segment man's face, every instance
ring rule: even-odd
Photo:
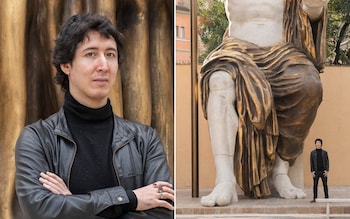
[[[315,145],[317,149],[319,149],[323,146],[322,145],[320,141],[316,141]]]
[[[80,103],[91,108],[100,108],[106,104],[109,93],[113,87],[118,69],[118,60],[117,45],[113,37],[107,38],[96,31],[90,31],[82,42],[77,47],[72,63],[61,64],[61,69],[68,75],[69,81],[69,90],[73,97]]]

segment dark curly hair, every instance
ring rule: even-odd
[[[117,44],[118,56],[118,62],[121,63],[121,52],[123,36],[120,32],[118,32],[111,22],[105,17],[97,14],[89,13],[80,14],[74,15],[67,20],[61,27],[60,31],[57,36],[55,42],[55,46],[53,52],[52,62],[55,67],[57,71],[56,75],[54,79],[56,84],[60,84],[63,91],[69,91],[69,83],[68,76],[62,71],[60,66],[61,64],[72,63],[78,44],[83,41],[89,32],[93,30],[98,32],[106,38],[113,37]]]

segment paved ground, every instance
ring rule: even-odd
[[[178,215],[177,214],[176,219],[233,219],[284,219],[329,219],[327,218],[334,219],[349,219],[350,215],[333,215],[329,217],[325,215],[319,214],[284,214],[272,214],[260,215],[256,214],[244,215],[234,215],[230,214],[232,215],[204,215],[206,216],[200,215],[191,215],[193,216],[187,215]]]
[[[274,197],[263,199],[250,199],[239,193],[239,202],[225,207],[204,207],[200,206],[199,198],[192,198],[190,189],[184,190],[178,189],[176,193],[176,219],[208,219],[249,218],[265,219],[272,218],[274,219],[279,218],[284,219],[305,218],[309,219],[328,218],[326,214],[326,203],[310,203],[312,196],[312,188],[305,188],[304,190],[308,197],[304,199],[294,199],[290,200]],[[350,218],[350,203],[332,203],[330,206],[330,218]],[[330,198],[350,198],[350,186],[342,187],[329,187],[329,192]],[[209,193],[211,190],[201,190],[199,195],[200,197]],[[319,197],[323,198],[323,190],[321,186],[319,189]]]

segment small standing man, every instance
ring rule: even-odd
[[[329,168],[329,162],[328,155],[327,151],[323,150],[322,147],[322,139],[317,138],[316,140],[315,138],[315,145],[316,149],[311,152],[310,157],[310,161],[311,171],[313,178],[314,182],[313,187],[313,200],[310,202],[315,202],[318,192],[317,193],[319,177],[323,180],[322,181],[324,190],[325,198],[328,198],[328,187],[327,183]]]

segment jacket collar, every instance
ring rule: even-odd
[[[113,114],[114,120],[114,126],[112,143],[112,147],[113,151],[117,150],[125,145],[133,139],[135,135],[135,131],[134,131],[128,126],[128,122],[125,120]],[[63,137],[69,140],[74,143],[75,143],[73,139],[72,135],[68,127],[67,121],[64,112],[63,108],[61,108],[57,113],[57,124],[54,130],[54,133]]]

